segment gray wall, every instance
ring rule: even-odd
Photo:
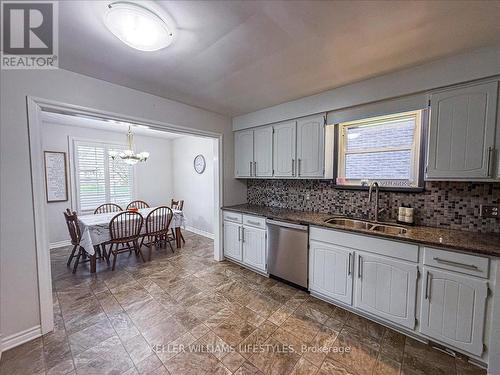
[[[462,54],[394,72],[340,87],[314,95],[302,98],[239,116],[233,117],[233,129],[238,130],[313,114],[346,108],[387,99],[399,97],[458,83],[500,74],[500,45],[492,47],[486,47]]]
[[[184,199],[184,212],[186,216],[188,229],[192,229],[210,234],[214,234],[214,225],[213,221],[214,209],[214,140],[206,138],[196,137],[183,137],[181,138],[172,140],[172,161],[173,183],[173,192],[175,199]],[[198,154],[202,154],[205,158],[206,162],[206,168],[203,174],[199,174],[194,170],[193,163],[194,159]]]
[[[42,135],[43,150],[58,151],[66,152],[68,170],[69,200],[65,202],[55,202],[47,204],[47,211],[49,238],[50,244],[68,240],[69,236],[62,212],[67,208],[76,209],[76,202],[72,202],[72,184],[69,182],[75,179],[71,173],[68,137],[89,140],[126,143],[125,133],[111,132],[92,128],[43,122]],[[141,199],[153,206],[164,204],[170,204],[170,200],[173,196],[172,172],[171,163],[171,140],[167,139],[136,134],[134,140],[137,151],[147,150],[150,154],[148,161],[135,166],[135,199]]]
[[[32,96],[135,117],[139,117],[191,129],[198,129],[222,133],[224,138],[223,152],[224,164],[224,204],[234,204],[246,201],[246,185],[232,177],[234,166],[233,137],[230,119],[225,116],[85,76],[59,69],[53,70],[0,71],[0,78],[0,176],[0,299],[0,328],[3,338],[37,326],[40,322],[38,295],[34,224],[27,121],[26,96]]]

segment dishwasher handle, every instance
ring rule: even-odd
[[[305,225],[302,225],[285,222],[281,221],[277,221],[268,219],[266,222],[267,224],[279,226],[288,228],[295,229],[303,231],[307,231],[308,229],[309,228]]]

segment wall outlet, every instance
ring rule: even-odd
[[[494,205],[480,205],[480,217],[489,218],[499,218],[499,207]]]

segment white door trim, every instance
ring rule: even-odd
[[[52,289],[49,244],[47,228],[47,223],[44,176],[43,153],[41,137],[41,111],[47,111],[104,118],[112,120],[128,122],[147,126],[153,129],[211,138],[216,140],[214,150],[218,162],[214,164],[215,187],[214,216],[214,259],[219,261],[223,260],[223,250],[221,245],[222,227],[220,210],[223,200],[223,180],[224,176],[223,161],[223,134],[219,133],[188,128],[138,117],[134,117],[45,99],[27,95],[28,128],[30,155],[30,163],[34,212],[33,216],[35,231],[35,240],[40,311],[40,319],[41,333],[45,334],[53,330],[53,312]]]

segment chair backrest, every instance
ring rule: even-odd
[[[172,199],[171,202],[171,208],[173,209],[182,211],[183,210],[184,200],[176,200]]]
[[[161,206],[156,208],[149,213],[145,220],[146,224],[146,234],[152,235],[155,234],[168,233],[171,221],[173,217],[173,212],[169,207],[165,206]]]
[[[70,209],[66,209],[66,212],[63,212],[67,226],[70,236],[72,245],[76,245],[79,244],[81,236],[78,220],[77,215],[75,211],[72,212]]]
[[[119,213],[112,218],[110,222],[109,226],[111,241],[121,243],[132,241],[138,238],[140,234],[143,223],[143,217],[140,213],[127,211]]]
[[[106,203],[101,205],[95,209],[94,214],[108,213],[113,212],[119,212],[124,210],[118,205],[113,203]]]
[[[148,208],[150,207],[147,203],[141,200],[137,200],[130,202],[127,206],[127,210],[131,208],[135,208],[139,209]]]

